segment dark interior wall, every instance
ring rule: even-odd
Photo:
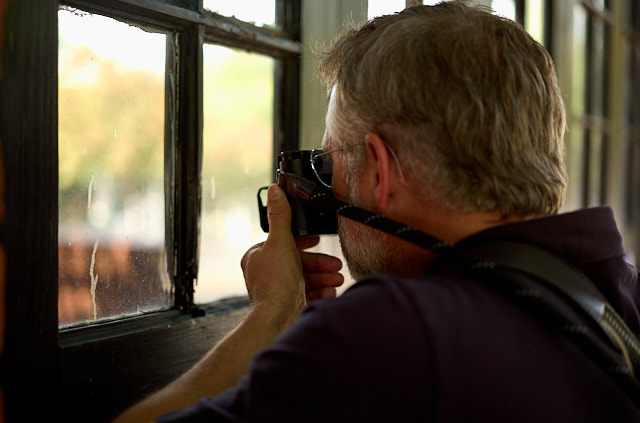
[[[6,219],[2,234],[8,262],[6,294],[8,300],[6,306],[7,319],[5,353],[3,358],[7,421],[36,421],[48,416],[55,410],[58,377],[56,364],[58,360],[57,337],[57,254],[56,250],[57,214],[57,182],[57,1],[13,0],[8,3],[4,19],[5,30],[0,87],[0,137],[3,143],[3,154],[6,159]]]

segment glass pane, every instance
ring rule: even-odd
[[[582,198],[584,185],[583,176],[585,167],[584,162],[584,132],[580,127],[578,123],[574,122],[571,131],[567,132],[565,136],[565,140],[567,149],[567,162],[568,180],[569,180],[566,198],[563,209],[567,211],[581,208],[583,204]]]
[[[258,188],[269,184],[273,179],[273,112],[274,62],[272,58],[211,45],[204,45],[204,97],[203,204],[201,227],[201,242],[198,281],[195,292],[195,302],[202,303],[230,296],[247,295],[240,266],[240,261],[245,251],[254,244],[267,238],[260,228],[256,197]]]
[[[606,104],[605,89],[607,73],[606,70],[606,54],[607,28],[603,20],[593,16],[592,21],[591,50],[591,95],[590,114],[597,116],[606,116]]]
[[[587,206],[597,206],[602,204],[603,198],[602,199],[604,178],[603,168],[605,156],[605,137],[598,131],[592,131],[589,146],[590,150],[589,153],[588,174],[587,178],[588,188],[588,195]]]
[[[609,1],[601,0],[591,0],[591,2],[594,8],[598,10],[604,10],[606,4],[607,9],[609,7],[608,2]]]
[[[587,58],[586,49],[586,35],[587,31],[586,18],[586,13],[584,9],[581,5],[574,6],[573,31],[572,83],[570,104],[569,111],[573,116],[580,117],[585,113],[586,68],[586,62]]]
[[[401,11],[405,8],[406,4],[406,0],[368,0],[368,13],[367,11],[368,20],[378,16],[389,14]]]
[[[628,25],[637,31],[640,31],[640,4],[635,0],[628,0],[627,4],[628,12],[629,10],[628,17]]]
[[[226,0],[203,0],[203,6],[204,8],[224,16],[233,16],[240,20],[253,23],[259,26],[266,25],[275,26],[275,0],[236,0],[232,1]]]
[[[629,125],[634,126],[636,131],[640,131],[640,102],[637,101],[637,97],[632,93],[636,93],[640,92],[640,77],[638,77],[640,70],[640,48],[634,46],[629,48],[629,71],[627,79],[628,83],[628,89],[627,91],[629,98],[627,102],[629,110],[628,115],[628,119]]]
[[[530,0],[526,2],[525,21],[525,27],[528,33],[537,41],[541,44],[544,44],[544,0]]]
[[[59,322],[61,326],[140,313],[170,306],[170,283],[166,272],[163,175],[164,161],[164,67],[166,35],[149,33],[108,18],[60,9],[59,16],[59,311]]]
[[[625,143],[626,151],[626,206],[626,216],[629,221],[634,221],[637,216],[640,215],[640,190],[638,190],[637,181],[640,181],[640,143],[630,139]]]

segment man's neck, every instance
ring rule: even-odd
[[[503,216],[500,210],[481,212],[472,212],[462,213],[446,210],[441,207],[434,201],[422,201],[418,195],[404,196],[404,198],[411,198],[400,206],[391,208],[387,217],[412,226],[436,238],[454,244],[470,236],[489,228],[522,221],[536,217],[534,216],[527,216],[513,215]]]

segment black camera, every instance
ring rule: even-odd
[[[276,183],[285,190],[292,213],[292,232],[294,236],[329,234],[337,234],[337,214],[333,212],[328,212],[312,206],[305,200],[304,195],[297,195],[296,190],[291,188],[292,184],[305,184],[305,192],[318,192],[329,196],[333,196],[331,188],[324,186],[318,178],[311,165],[311,151],[306,150],[283,152],[277,156],[278,168],[276,172]],[[269,187],[262,187],[258,192],[258,203],[261,227],[266,232],[270,231],[267,216],[267,207],[262,203],[261,192]]]

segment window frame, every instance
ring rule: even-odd
[[[109,421],[127,406],[183,373],[243,318],[249,305],[246,298],[219,301],[199,307],[193,303],[193,286],[197,273],[201,190],[203,97],[202,82],[202,45],[207,42],[275,57],[274,98],[274,150],[294,149],[298,146],[300,79],[300,0],[276,0],[276,17],[279,28],[262,28],[203,10],[202,0],[64,0],[59,2],[11,1],[7,9],[0,94],[3,104],[13,104],[0,110],[0,135],[5,159],[7,220],[0,234],[10,265],[7,272],[7,324],[6,346],[2,362],[6,400],[6,420],[42,420],[63,415],[65,420]],[[170,310],[59,330],[57,310],[58,288],[58,125],[57,98],[58,6],[67,6],[167,34],[167,61],[165,91],[165,188],[167,265],[174,285],[174,307]],[[32,406],[23,407],[27,397]]]

